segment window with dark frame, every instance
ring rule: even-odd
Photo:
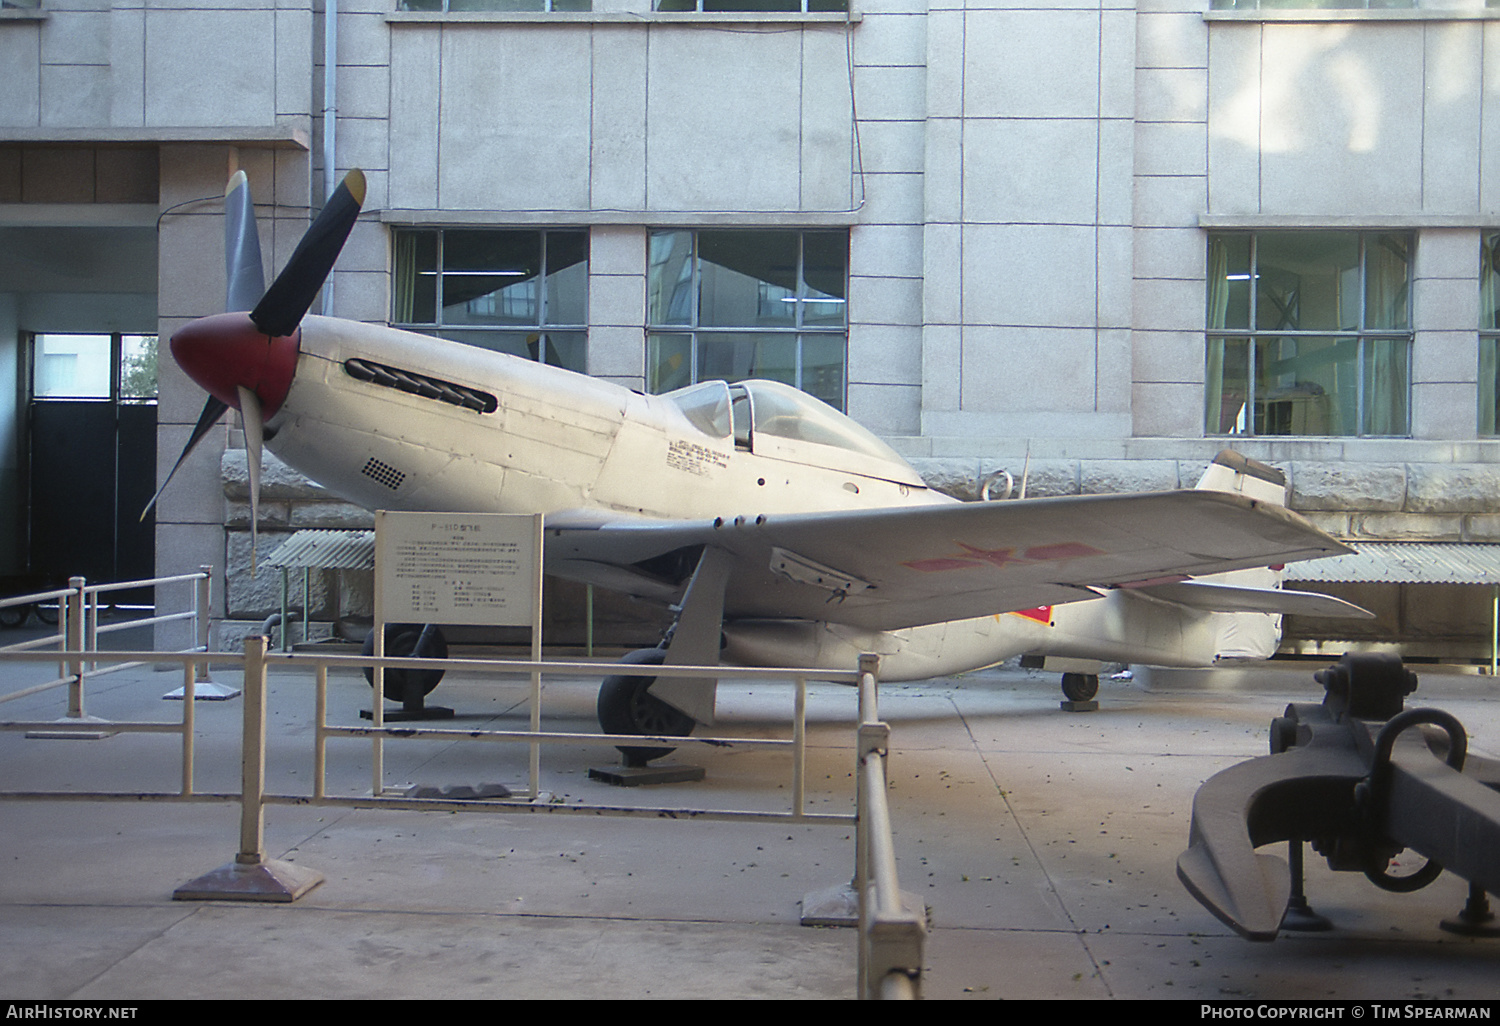
[[[1267,436],[1407,436],[1410,431],[1410,363],[1413,338],[1410,305],[1414,236],[1410,233],[1318,231],[1218,232],[1208,237],[1207,328],[1205,430],[1208,435]]]
[[[525,357],[582,373],[587,371],[588,230],[578,229],[412,229],[393,231],[394,267],[392,325],[475,346]]]
[[[806,391],[839,410],[845,409],[847,337],[848,230],[742,229],[652,231],[649,241],[647,350],[647,391],[661,394],[696,382],[719,379],[731,382],[754,378],[777,380]]]
[[[1483,436],[1500,435],[1500,424],[1497,420],[1497,410],[1500,406],[1500,233],[1485,233],[1481,240],[1479,354],[1478,390],[1479,394],[1479,412],[1478,433]]]
[[[157,365],[157,335],[114,333],[37,333],[31,336],[31,394],[34,399],[98,399],[131,403],[156,402],[158,386]]]

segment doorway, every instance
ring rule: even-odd
[[[84,576],[92,583],[152,578],[155,571],[155,516],[140,516],[154,490],[156,475],[156,335],[113,333],[40,333],[29,335],[30,397],[28,408],[28,526],[30,574],[49,582],[64,583],[69,576]],[[121,594],[117,601],[151,603],[149,589],[136,594]]]

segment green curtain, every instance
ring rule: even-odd
[[[1211,330],[1225,328],[1229,300],[1227,247],[1223,238],[1209,237],[1207,281],[1208,309],[1208,325]],[[1211,336],[1207,344],[1207,355],[1205,393],[1205,424],[1209,433],[1220,433],[1223,428],[1223,383],[1225,339]]]
[[[1483,435],[1500,434],[1500,426],[1497,422],[1497,408],[1500,404],[1500,361],[1497,357],[1497,338],[1489,333],[1500,329],[1500,265],[1500,232],[1482,236],[1480,277],[1481,307],[1479,350],[1479,433]]]
[[[1388,339],[1367,339],[1365,343],[1366,379],[1364,393],[1364,433],[1370,435],[1406,435],[1409,430],[1406,398],[1408,393],[1408,345],[1404,340]]]
[[[409,323],[413,322],[417,272],[416,261],[417,236],[412,232],[397,232],[395,239],[394,318],[397,323]]]

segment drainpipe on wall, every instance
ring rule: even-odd
[[[337,0],[325,0],[323,110],[323,157],[324,199],[325,205],[337,187],[335,152],[336,148],[336,77],[337,55]],[[333,315],[334,277],[331,272],[322,289],[321,313],[329,316]]]

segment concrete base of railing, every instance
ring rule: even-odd
[[[857,927],[859,923],[859,911],[857,893],[851,882],[807,893],[802,900],[801,925],[809,927]],[[925,918],[927,910],[924,902],[919,896],[903,890],[901,896],[902,905],[911,913]]]
[[[118,731],[106,729],[110,725],[110,721],[97,717],[85,715],[83,716],[65,716],[53,721],[58,729],[54,730],[40,729],[26,731],[25,737],[29,739],[72,740],[99,740],[114,736]]]
[[[859,913],[856,889],[851,884],[846,883],[806,894],[801,903],[801,925],[808,927],[853,927],[858,925]]]
[[[204,701],[220,701],[233,699],[239,697],[242,693],[240,689],[210,681],[195,681],[194,692],[195,700]],[[180,687],[162,696],[162,700],[171,700],[182,701],[185,696],[185,688]]]
[[[660,765],[651,765],[638,767],[626,766],[591,767],[588,771],[588,778],[617,786],[637,786],[700,781],[707,777],[704,767],[685,764],[669,763]]]
[[[172,893],[175,901],[209,900],[288,903],[296,900],[323,882],[324,876],[317,871],[282,860],[268,860],[251,864],[232,862],[184,884]]]

